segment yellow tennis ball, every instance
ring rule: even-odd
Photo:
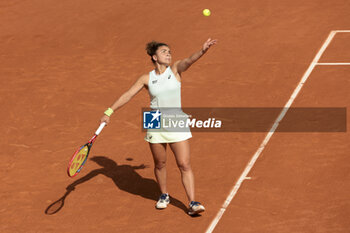
[[[203,15],[206,16],[210,16],[211,15],[211,11],[208,9],[204,9],[203,11]]]

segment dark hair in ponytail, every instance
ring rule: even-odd
[[[153,55],[157,54],[156,53],[156,52],[160,46],[165,46],[170,47],[167,44],[155,41],[150,41],[152,42],[147,43],[146,48],[147,53],[151,58],[152,62],[155,63],[155,61],[153,59]]]

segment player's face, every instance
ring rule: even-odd
[[[171,63],[171,58],[172,60],[170,48],[166,46],[160,46],[156,52],[156,61],[161,64],[170,65]]]

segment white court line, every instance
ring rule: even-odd
[[[334,32],[339,33],[350,33],[350,30],[334,30]]]
[[[350,63],[318,63],[315,65],[350,65]]]
[[[243,172],[231,190],[230,194],[227,197],[224,203],[215,217],[207,229],[205,233],[211,233],[215,228],[217,224],[223,215],[228,206],[236,194],[241,185],[243,181],[247,179],[247,176],[267,144],[274,133],[280,122],[284,117],[306,81],[322,55],[334,37],[337,32],[350,32],[350,30],[339,30],[337,31],[331,31],[328,37],[318,52],[308,68],[301,79],[288,101],[285,105],[283,109],[275,121],[273,125],[263,141],[245,168]]]

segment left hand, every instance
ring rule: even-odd
[[[203,45],[203,52],[207,52],[208,49],[213,45],[217,43],[217,39],[212,40],[210,37]]]

